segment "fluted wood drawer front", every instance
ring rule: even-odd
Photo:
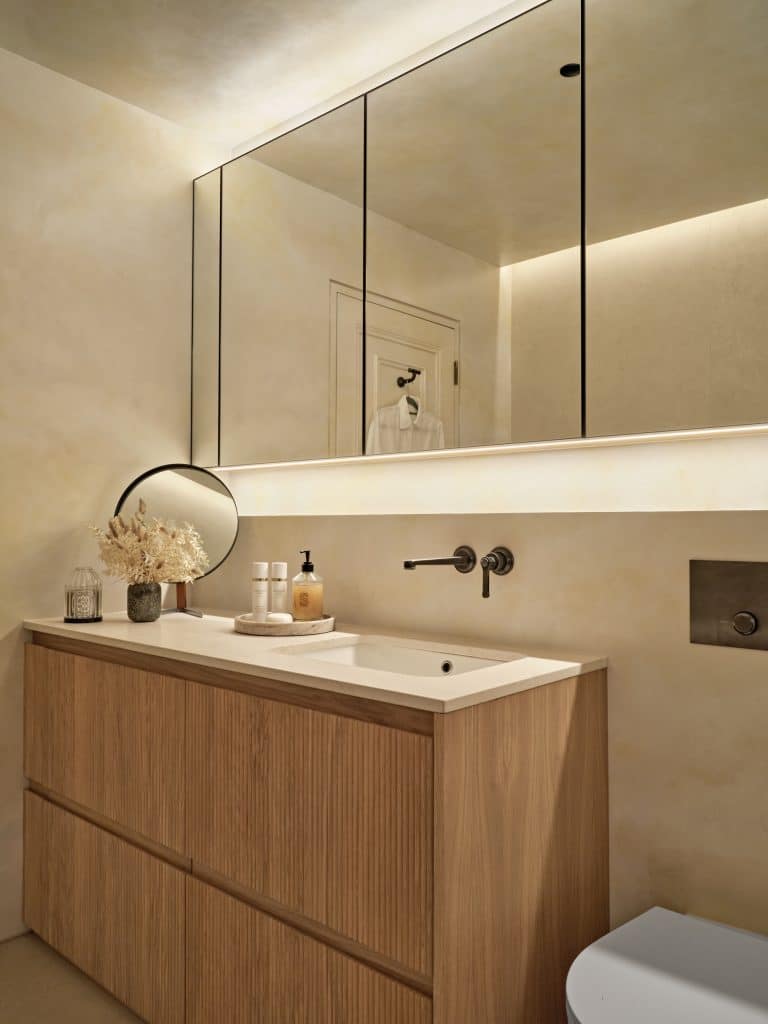
[[[24,916],[27,925],[58,951],[147,1021],[157,1024],[182,1024],[184,1018],[185,875],[180,871],[28,791],[25,795]]]
[[[28,778],[151,839],[182,853],[185,843],[184,739],[186,683],[182,680],[28,644],[25,652],[25,773]]]
[[[188,684],[189,855],[193,861],[318,922],[423,975],[431,975],[432,859],[432,741],[430,737],[204,685]]]
[[[196,879],[188,878],[187,991],[187,1024],[339,1024],[431,1024],[431,999]]]

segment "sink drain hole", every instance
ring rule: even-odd
[[[441,663],[441,669],[443,673],[447,674],[453,671],[453,663],[447,660]]]

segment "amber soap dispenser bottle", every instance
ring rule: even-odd
[[[305,557],[300,572],[292,580],[292,595],[293,613],[295,621],[312,621],[321,619],[323,615],[323,581],[321,577],[315,574],[310,549],[300,551]]]

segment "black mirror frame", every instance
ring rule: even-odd
[[[230,490],[218,476],[210,470],[190,463],[170,463],[151,468],[137,477],[124,489],[116,505],[114,515],[119,515],[127,499],[143,481],[161,472],[184,469],[191,470],[206,474],[215,480],[224,490],[232,502],[236,517],[236,527],[232,543],[226,553],[217,564],[209,568],[199,579],[203,579],[212,573],[224,563],[232,552],[239,536],[239,513],[235,499]]]

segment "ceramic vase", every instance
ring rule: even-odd
[[[161,588],[159,583],[139,583],[137,584],[129,584],[127,590],[127,609],[128,617],[134,622],[151,622],[159,618],[161,611]]]

